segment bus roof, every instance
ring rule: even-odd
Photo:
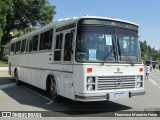
[[[79,19],[86,18],[91,18],[102,19],[114,21],[127,23],[130,24],[137,26],[140,26],[136,23],[132,22],[126,20],[118,19],[114,17],[108,17],[94,16],[83,16],[79,17]]]
[[[101,19],[114,21],[127,23],[130,24],[137,26],[140,26],[136,23],[134,23],[129,21],[113,18],[115,17],[107,17],[95,16],[91,16],[85,15],[87,16],[76,17],[61,19],[57,20],[59,21],[52,22],[46,25],[41,28],[37,29],[36,30],[24,35],[17,38],[12,39],[11,42],[12,43],[13,43],[20,40],[21,39],[25,39],[30,36],[32,35],[36,35],[37,33],[45,31],[45,30],[53,28],[53,27],[58,28],[69,24],[76,23],[78,20],[86,18],[90,18],[90,19],[92,18],[97,19]]]

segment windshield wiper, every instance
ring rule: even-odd
[[[118,48],[118,49],[120,57],[121,57],[122,50],[124,54],[129,61],[132,67],[133,65],[134,67],[134,64],[130,57],[129,56],[126,52],[125,50],[120,47],[118,39],[117,38]]]
[[[115,52],[115,50],[113,49],[101,60],[103,60],[99,66],[103,66],[105,62],[104,60],[113,52]]]
[[[120,49],[121,52],[122,50],[124,54],[129,61],[132,67],[133,65],[134,67],[134,64],[130,57],[128,55],[125,51],[124,49]]]

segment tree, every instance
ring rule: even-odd
[[[6,23],[6,19],[7,15],[10,16],[14,15],[13,14],[12,9],[11,5],[12,6],[10,3],[11,2],[6,1],[8,0],[4,1],[0,1],[0,41],[4,33],[4,31],[3,33]]]
[[[2,34],[1,42],[1,46],[6,44],[8,42],[14,37],[10,35],[10,32],[15,29],[18,30],[25,30],[26,28],[33,27],[41,27],[51,22],[53,18],[54,15],[56,14],[55,9],[56,8],[54,5],[50,5],[48,1],[49,0],[2,0],[0,4],[1,4],[0,6],[4,6],[2,5],[4,4],[8,5],[8,8],[4,7],[5,9],[4,13],[3,14],[0,10],[0,15],[4,14],[4,18],[5,26],[3,26],[3,35],[1,32],[0,34]],[[2,46],[0,57],[0,59],[2,59],[3,53],[3,48]],[[1,24],[4,24],[1,22],[0,20]]]
[[[141,55],[143,60],[145,61],[150,59],[150,57],[156,59],[156,60],[160,60],[160,52],[156,50],[153,48],[152,49],[150,45],[147,45],[146,39],[143,43],[143,41],[140,42],[141,50]]]
[[[141,55],[143,60],[147,60],[148,58],[148,48],[146,40],[143,42],[141,40],[140,44],[141,48]]]

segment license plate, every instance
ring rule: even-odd
[[[129,97],[129,93],[125,91],[121,91],[123,92],[120,91],[118,92],[113,92],[109,94],[109,98],[111,99],[115,99],[128,98]]]
[[[125,96],[125,92],[115,92],[114,95],[115,98],[123,98]]]

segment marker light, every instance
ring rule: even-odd
[[[143,68],[139,68],[139,72],[143,72]]]
[[[113,16],[110,18],[115,19],[117,18]]]

